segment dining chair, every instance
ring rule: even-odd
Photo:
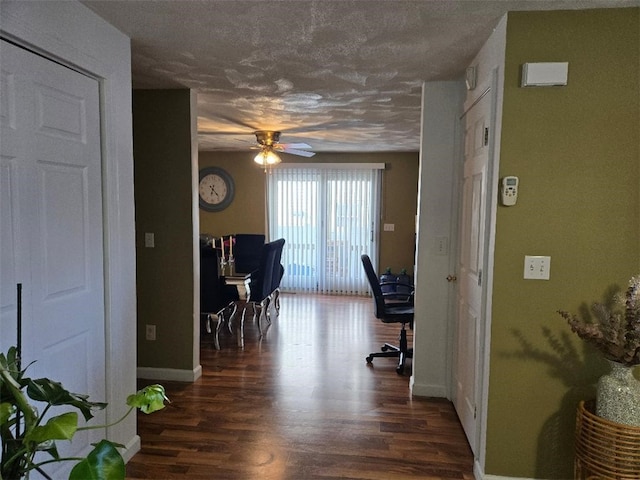
[[[233,251],[236,271],[248,273],[259,268],[262,249],[265,243],[265,235],[261,234],[239,233],[233,235],[234,241]]]
[[[262,336],[266,330],[263,325],[267,328],[271,324],[271,320],[268,311],[274,289],[274,279],[280,275],[280,262],[283,248],[285,243],[285,239],[279,239],[272,242],[266,243],[263,248],[258,269],[252,272],[249,282],[250,294],[243,313],[241,322],[242,322],[241,328],[243,328],[245,314],[247,305],[251,305],[253,310],[253,317],[254,323],[257,323],[260,336]]]
[[[235,312],[238,298],[237,291],[226,286],[220,274],[220,266],[219,251],[206,244],[200,244],[200,316],[204,324],[204,331],[208,334],[214,334],[214,345],[216,349],[220,350],[219,334],[222,326]],[[215,328],[212,328],[212,322],[215,322]]]

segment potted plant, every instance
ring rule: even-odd
[[[608,420],[633,426],[640,426],[640,384],[633,374],[634,367],[640,364],[640,274],[631,278],[624,294],[615,294],[610,301],[605,303],[594,303],[590,310],[586,307],[579,316],[563,310],[557,311],[569,324],[573,332],[599,350],[611,366],[612,372],[599,379],[596,402],[596,414]]]
[[[0,352],[0,433],[1,437],[0,480],[14,480],[29,477],[30,472],[36,470],[46,478],[51,478],[46,472],[46,465],[54,462],[77,461],[69,476],[70,480],[100,479],[105,480],[121,480],[125,478],[125,467],[123,459],[117,449],[124,446],[102,439],[85,458],[61,458],[55,445],[57,440],[72,440],[76,432],[89,429],[104,428],[122,422],[136,407],[145,413],[150,413],[164,408],[164,401],[168,401],[162,385],[150,385],[129,396],[126,403],[131,407],[124,416],[110,425],[78,427],[78,412],[69,411],[44,419],[51,408],[64,406],[76,408],[88,422],[93,416],[92,411],[105,408],[108,404],[88,401],[88,396],[69,392],[59,383],[46,378],[34,379],[25,376],[25,370],[20,369],[20,361],[17,349],[12,346],[6,354]],[[40,412],[32,402],[43,402],[44,406]],[[35,459],[38,452],[45,452],[49,457]]]

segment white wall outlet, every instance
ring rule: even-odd
[[[524,263],[524,279],[529,279],[550,280],[550,256],[532,256],[526,255]]]
[[[383,226],[383,230],[386,231],[394,231],[395,229],[395,224],[393,224],[385,223]]]
[[[154,248],[155,244],[154,233],[145,233],[144,237],[145,247],[148,248]]]
[[[151,341],[155,341],[156,339],[156,325],[148,324],[146,326],[146,340]]]

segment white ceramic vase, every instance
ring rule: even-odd
[[[634,367],[627,366],[620,363],[608,360],[611,367],[611,372],[602,376],[599,380],[597,389],[596,408],[596,414],[602,418],[618,423],[636,427],[640,427],[640,382],[634,377],[633,373]]]

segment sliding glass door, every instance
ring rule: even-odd
[[[286,165],[273,170],[268,179],[269,239],[285,238],[286,242],[282,258],[286,272],[281,285],[284,291],[312,292],[332,294],[357,295],[368,294],[368,287],[359,257],[364,252],[376,259],[380,188],[380,170],[378,164],[357,168],[337,168],[333,166],[312,165],[291,167]]]

